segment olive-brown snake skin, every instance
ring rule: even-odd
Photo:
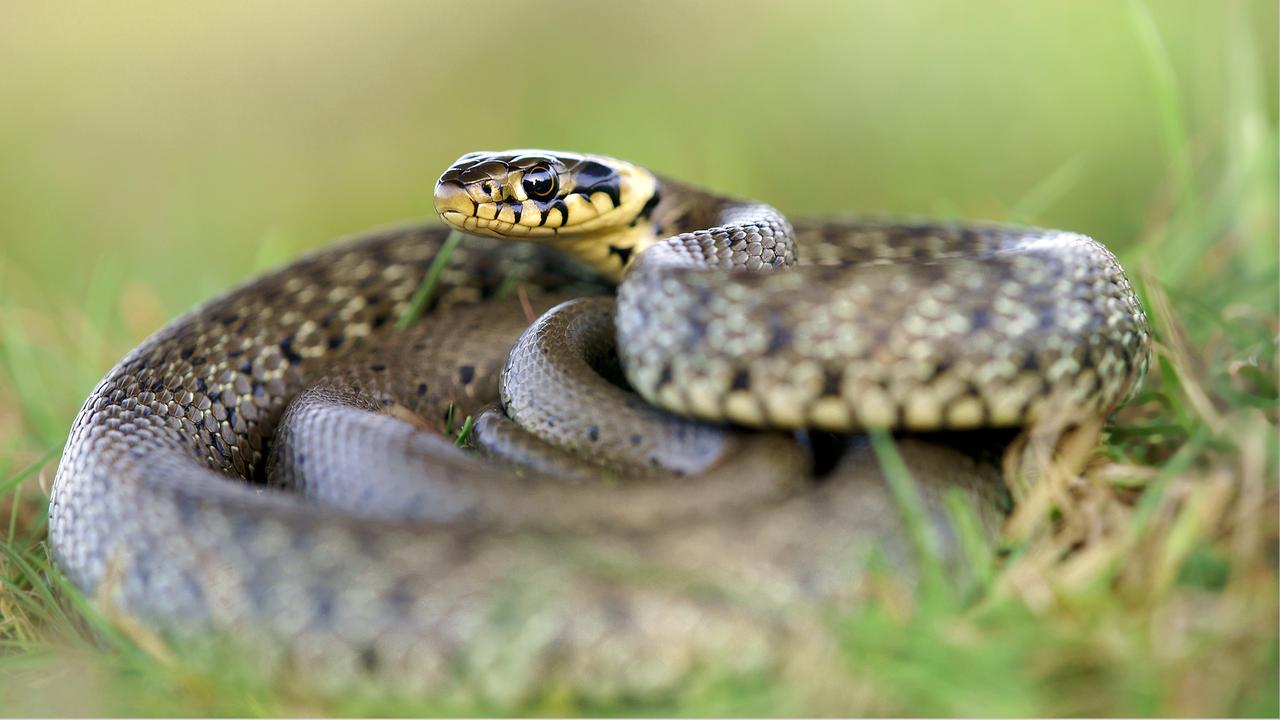
[[[666,687],[708,662],[759,669],[785,660],[804,608],[847,608],[866,594],[868,562],[909,573],[913,561],[896,505],[867,444],[856,436],[790,432],[805,428],[849,434],[865,427],[923,431],[1018,427],[1057,412],[1104,414],[1124,400],[1144,373],[1149,340],[1145,317],[1121,268],[1102,245],[1074,233],[987,225],[835,221],[792,223],[770,207],[711,195],[610,158],[520,150],[466,155],[439,180],[435,204],[445,222],[467,232],[529,241],[468,237],[441,258],[448,229],[431,223],[367,233],[293,263],[196,308],[131,351],[93,391],[71,430],[50,503],[50,541],[56,563],[81,589],[162,630],[184,634],[213,630],[268,652],[276,667],[322,677],[368,677],[419,690],[468,679],[519,693],[555,680],[595,695]],[[953,487],[970,499],[989,532],[1001,522],[1000,476],[976,432],[901,436],[897,442],[926,503],[939,554],[952,561],[955,541],[940,498]],[[423,317],[403,329],[396,326],[433,263],[439,274]],[[470,451],[455,448],[453,435],[466,417],[477,418]],[[617,304],[606,298],[621,278]]]

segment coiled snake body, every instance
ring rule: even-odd
[[[255,642],[289,668],[376,677],[428,688],[461,676],[526,689],[553,675],[598,692],[663,686],[710,657],[749,665],[783,658],[798,606],[841,607],[862,596],[869,556],[894,569],[912,564],[897,512],[867,445],[849,435],[798,443],[786,430],[808,428],[845,433],[868,427],[923,431],[1019,426],[1056,412],[1107,413],[1141,380],[1148,344],[1145,319],[1119,264],[1100,244],[1076,234],[1012,227],[840,221],[791,224],[772,207],[715,196],[605,157],[521,151],[467,154],[439,179],[435,204],[445,223],[469,234],[528,240],[519,244],[475,236],[454,247],[441,226],[412,226],[369,233],[310,256],[196,308],[132,350],[95,389],[75,422],[59,468],[50,507],[50,540],[56,562],[80,587],[167,631],[214,629]],[[963,435],[903,436],[898,445],[924,496],[943,557],[953,554],[940,494],[957,487],[991,529],[1001,517],[999,475]],[[396,325],[427,274],[435,275],[425,316],[402,330]],[[455,448],[451,433],[465,417],[478,417],[473,441],[489,459]],[[622,279],[615,306],[607,294]]]

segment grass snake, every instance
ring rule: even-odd
[[[369,676],[418,689],[467,678],[510,693],[556,678],[595,694],[668,686],[709,660],[758,668],[779,663],[796,637],[797,607],[845,608],[866,595],[869,564],[910,573],[913,560],[897,507],[860,428],[890,428],[920,490],[940,555],[955,558],[955,533],[941,499],[950,490],[969,499],[988,533],[999,525],[1004,494],[982,428],[1017,428],[1058,412],[1108,413],[1137,385],[1145,369],[1149,339],[1145,317],[1121,266],[1101,244],[1075,233],[987,224],[844,220],[791,221],[769,206],[702,191],[613,158],[532,150],[464,155],[438,180],[434,202],[445,226],[427,223],[368,232],[301,259],[195,308],[134,348],[95,388],[75,421],[58,470],[49,510],[51,551],[58,565],[80,588],[163,630],[187,635],[211,630],[249,642],[286,669],[333,677]],[[421,319],[397,327],[427,275],[433,280]],[[454,447],[462,418],[476,418],[468,450]],[[447,239],[450,226],[468,235],[460,244]]]

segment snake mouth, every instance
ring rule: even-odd
[[[512,237],[522,237],[534,235],[534,229],[526,226],[494,219],[490,220],[468,215],[455,211],[446,211],[440,214],[445,223],[454,228],[471,234],[492,236],[501,238]],[[543,232],[535,234],[545,235],[554,234],[554,229],[545,228]]]
[[[473,216],[476,211],[477,205],[463,186],[456,183],[441,181],[436,186],[434,199],[437,212],[446,219]]]
[[[475,220],[478,205],[463,186],[455,183],[442,181],[436,185],[434,200],[437,212],[445,223],[456,229],[469,231],[475,228],[475,223],[471,222],[472,228],[466,228],[467,220]]]
[[[437,185],[435,193],[435,207],[442,220],[452,228],[471,234],[503,238],[547,237],[555,235],[564,214],[556,208],[544,207],[534,201],[514,202],[504,197],[496,190],[487,190],[479,184],[462,184],[442,179]]]

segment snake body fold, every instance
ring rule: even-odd
[[[372,676],[419,689],[451,682],[461,667],[506,689],[533,688],[552,675],[599,693],[666,686],[711,657],[756,666],[785,658],[803,606],[848,606],[864,593],[868,556],[908,569],[912,559],[891,497],[865,442],[841,436],[819,480],[810,453],[785,432],[788,428],[954,430],[1021,425],[1060,411],[1106,413],[1140,381],[1148,342],[1145,319],[1121,268],[1102,245],[1076,234],[1005,227],[844,221],[792,223],[770,207],[711,195],[608,158],[525,151],[464,156],[439,182],[436,203],[445,222],[476,234],[536,241],[551,247],[474,237],[443,259],[444,227],[412,226],[361,235],[244,285],[173,322],[126,356],[93,391],[71,430],[49,505],[53,557],[77,585],[168,631],[212,629],[257,642],[287,667]],[[970,500],[989,530],[998,526],[1002,493],[995,466],[962,434],[901,438],[901,451],[923,494],[941,555],[954,556],[941,495],[956,488]],[[394,327],[433,262],[443,268],[423,319],[402,331]],[[454,447],[452,432],[469,415],[487,459]],[[621,278],[616,308],[604,297]]]

